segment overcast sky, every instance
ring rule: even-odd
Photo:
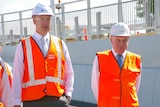
[[[22,10],[31,9],[39,2],[44,2],[45,1],[46,4],[49,4],[50,2],[50,0],[4,0],[0,0],[0,11],[1,9],[0,14],[5,13],[17,11]]]
[[[21,10],[32,9],[37,3],[41,3],[50,4],[50,1],[55,1],[55,3],[58,3],[58,0],[0,0],[0,14],[5,13],[17,11]],[[73,1],[77,1],[75,0],[61,0],[61,3]]]
[[[43,3],[50,4],[50,1],[55,1],[56,4],[58,1],[59,0],[0,0],[0,14],[5,13],[17,11],[21,10],[32,9],[39,1],[39,3]],[[91,0],[95,2],[92,2],[92,5],[98,5],[96,4],[102,5],[103,3],[103,5],[110,2],[111,3],[116,2],[114,1],[119,1],[117,0]],[[61,3],[73,1],[80,1],[78,0],[61,0]],[[83,5],[77,5],[81,7]],[[123,0],[121,1],[125,1],[127,0]],[[76,8],[78,7],[74,5]]]

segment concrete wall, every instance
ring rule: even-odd
[[[147,36],[131,37],[129,45],[128,50],[139,54],[142,56],[143,66],[142,78],[141,83],[140,89],[138,94],[140,102],[140,107],[159,107],[160,105],[160,100],[159,102],[160,96],[160,82],[159,84],[160,78],[160,35],[155,35],[153,36]],[[95,55],[96,51],[101,51],[107,49],[111,49],[111,45],[109,39],[104,39],[106,40],[96,40],[84,41],[68,42],[67,45],[69,49],[71,58],[73,64],[73,68],[75,73],[75,80],[73,96],[73,100],[83,101],[85,102],[96,103],[95,99],[92,92],[90,82],[91,84],[91,77],[92,65]],[[2,58],[12,64],[13,64],[13,58],[16,46],[4,46],[6,47],[2,47],[2,52],[0,55]]]

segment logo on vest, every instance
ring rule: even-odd
[[[55,59],[55,58],[54,54],[50,54],[49,56],[48,54],[48,59]]]

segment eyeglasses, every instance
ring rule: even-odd
[[[35,16],[36,20],[43,22],[48,22],[52,19],[49,17],[45,18],[43,17],[36,17]]]

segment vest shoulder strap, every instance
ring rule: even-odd
[[[62,41],[60,38],[52,35],[50,36],[54,39],[57,39],[59,42],[60,47],[63,48]],[[63,52],[63,49],[62,50]]]
[[[103,54],[107,55],[112,51],[110,50],[104,50],[106,51],[97,52],[97,54]]]
[[[141,55],[128,51],[127,50],[127,55],[132,56],[132,55],[137,57],[137,58],[141,59]]]

